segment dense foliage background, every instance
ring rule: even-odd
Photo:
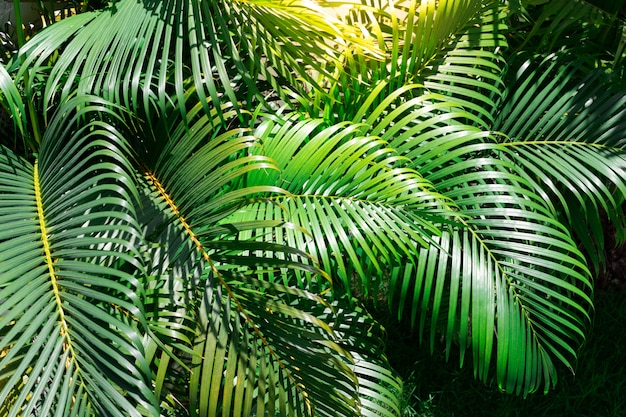
[[[472,366],[474,377],[520,397],[553,388],[560,372],[573,372],[593,321],[594,278],[605,269],[605,230],[611,225],[623,241],[622,204],[626,195],[624,45],[623,5],[616,2],[555,0],[327,1],[118,0],[74,3],[74,16],[56,19],[54,7],[72,7],[42,3],[46,28],[26,34],[17,23],[14,38],[6,37],[0,69],[0,96],[4,126],[0,134],[0,412],[4,415],[379,416],[400,415],[407,388],[385,355],[392,352],[385,329],[401,322],[412,339],[462,366]]]

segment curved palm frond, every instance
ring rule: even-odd
[[[375,107],[365,107],[366,123],[372,123],[371,133],[389,141],[389,147],[404,157],[403,165],[420,171],[435,192],[445,197],[438,201],[450,210],[449,224],[436,224],[443,234],[433,238],[434,244],[419,249],[416,260],[393,268],[389,280],[389,296],[401,317],[407,310],[414,325],[419,325],[420,334],[428,333],[432,345],[439,332],[445,333],[449,352],[452,342],[459,340],[462,359],[466,346],[471,342],[476,375],[486,381],[495,354],[496,376],[502,389],[525,394],[535,391],[545,382],[546,389],[556,381],[554,359],[571,366],[589,325],[588,311],[592,306],[590,276],[584,259],[564,226],[559,222],[533,180],[511,162],[510,151],[497,143],[498,135],[466,122],[474,117],[458,102],[440,94],[426,94],[413,98],[407,91],[422,87],[408,85],[390,94]],[[519,347],[518,341],[524,348],[508,349],[512,342]]]
[[[264,279],[267,275],[302,270],[311,275],[319,271],[304,252],[283,245],[252,238],[231,240],[229,236],[250,229],[267,228],[279,234],[284,220],[248,222],[225,221],[234,211],[251,198],[283,191],[272,185],[242,183],[248,173],[276,169],[270,158],[250,152],[259,145],[257,139],[244,129],[220,130],[219,117],[237,117],[234,111],[214,111],[211,118],[203,113],[200,103],[188,115],[188,120],[166,121],[162,136],[153,143],[145,142],[145,185],[149,190],[142,217],[154,220],[149,227],[148,245],[153,246],[150,275],[159,277],[150,279],[156,311],[151,324],[157,335],[168,335],[161,339],[182,353],[180,360],[194,372],[179,371],[190,391],[165,393],[171,380],[157,377],[158,390],[168,396],[186,395],[196,415],[211,416],[221,412],[237,415],[265,415],[358,415],[357,377],[348,365],[350,356],[337,342],[337,337],[329,325],[311,313],[318,305],[325,306],[325,301],[319,295]],[[158,353],[159,361],[157,375],[162,375],[171,360]]]
[[[121,104],[139,114],[151,115],[157,106],[162,114],[168,107],[169,96],[176,96],[181,107],[189,85],[193,85],[199,102],[230,103],[237,107],[241,101],[252,102],[262,98],[259,87],[264,81],[270,83],[279,94],[282,90],[279,80],[291,80],[291,87],[305,92],[298,77],[314,82],[308,72],[314,69],[332,75],[338,70],[336,64],[325,70],[320,63],[338,61],[335,46],[342,43],[360,43],[360,49],[368,48],[365,41],[361,41],[353,34],[354,29],[326,15],[316,3],[308,1],[243,1],[221,2],[179,0],[166,2],[149,0],[119,0],[105,10],[85,13],[60,21],[43,30],[23,47],[13,65],[19,69],[15,79],[19,79],[27,72],[46,74],[42,108],[46,110],[72,93],[97,95]]]
[[[624,116],[626,109],[626,97],[620,88],[612,86],[607,74],[600,70],[580,71],[586,63],[563,53],[519,62],[508,95],[503,101],[495,127],[508,136],[501,143],[510,150],[508,158],[526,170],[528,180],[535,182],[535,188],[552,206],[552,211],[563,219],[577,235],[597,271],[602,261],[604,246],[604,234],[601,222],[601,213],[605,212],[613,223],[621,225],[621,205],[625,198],[626,161],[623,150],[626,143]]]
[[[592,305],[590,275],[584,259],[564,226],[559,223],[545,206],[542,198],[533,192],[533,185],[518,174],[516,166],[502,160],[499,147],[484,143],[482,157],[473,159],[474,165],[454,164],[439,170],[441,178],[433,184],[455,203],[466,219],[459,219],[464,226],[449,228],[438,241],[438,246],[422,250],[415,275],[415,284],[410,290],[420,302],[412,313],[419,316],[420,333],[429,328],[431,347],[437,331],[442,330],[438,320],[443,319],[448,348],[458,336],[462,360],[466,345],[471,341],[475,374],[485,381],[495,356],[497,382],[503,390],[526,394],[535,391],[544,383],[546,391],[556,380],[555,359],[572,368],[577,346],[581,346],[590,323],[588,312]],[[477,146],[467,146],[465,152],[477,152]]]
[[[10,75],[2,64],[0,64],[0,104],[10,117],[12,121],[16,135],[15,139],[17,139],[18,132],[23,137],[25,137],[27,124],[26,115],[26,108],[19,91]]]
[[[134,222],[132,166],[125,156],[128,152],[125,141],[114,127],[120,118],[103,100],[82,97],[71,100],[61,107],[46,131],[38,158],[33,165],[3,147],[0,158],[0,270],[0,388],[0,413],[7,416],[39,414],[44,415],[156,415],[157,406],[150,382],[151,374],[143,349],[140,329],[145,323],[142,307],[142,287],[127,268],[136,269],[134,242],[139,240],[139,232]]]
[[[363,136],[362,131],[367,125],[347,122],[325,127],[321,120],[307,119],[300,121],[283,117],[278,123],[267,119],[254,132],[261,142],[260,152],[274,159],[280,169],[279,173],[256,171],[247,176],[247,184],[279,183],[289,194],[275,196],[247,207],[235,215],[235,219],[249,221],[286,219],[304,227],[309,235],[295,228],[287,229],[275,237],[289,246],[304,248],[317,260],[325,271],[334,271],[343,282],[346,290],[356,289],[368,296],[385,284],[381,277],[390,265],[414,259],[416,248],[428,245],[439,230],[433,225],[448,215],[441,201],[446,199],[432,190],[431,185],[412,170],[401,167],[404,162],[376,136]],[[299,285],[310,284],[303,279]]]

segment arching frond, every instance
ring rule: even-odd
[[[297,77],[313,82],[309,72],[314,69],[331,75],[341,68],[328,62],[337,62],[339,53],[347,44],[358,43],[361,49],[368,48],[367,41],[357,38],[354,29],[326,15],[317,3],[309,1],[235,1],[225,2],[177,0],[173,1],[133,0],[118,0],[105,10],[85,13],[60,21],[43,30],[22,48],[14,65],[19,68],[17,79],[27,72],[47,74],[42,108],[47,109],[73,92],[95,94],[121,104],[140,114],[151,115],[155,106],[163,113],[167,107],[170,96],[176,96],[181,106],[189,85],[193,85],[199,102],[230,103],[236,107],[241,100],[253,101],[260,98],[262,83],[269,83],[278,94],[282,91],[279,80],[290,80],[292,89],[304,92],[303,85]],[[320,65],[326,61],[327,70]]]
[[[502,105],[496,128],[508,136],[501,143],[511,150],[507,158],[524,168],[528,179],[535,183],[535,188],[551,205],[554,213],[560,215],[581,240],[597,271],[603,255],[604,237],[600,216],[604,211],[614,223],[620,224],[621,205],[625,198],[626,161],[623,152],[626,141],[624,117],[626,110],[626,95],[618,88],[612,87],[607,75],[601,70],[580,72],[585,63],[565,53],[519,63],[510,92]]]
[[[354,287],[368,295],[383,284],[380,277],[392,264],[414,259],[417,247],[428,245],[431,236],[439,233],[434,224],[439,222],[447,210],[439,199],[446,200],[432,190],[432,186],[411,169],[402,168],[403,160],[378,137],[361,135],[364,124],[343,123],[323,128],[321,120],[294,120],[278,123],[268,121],[260,125],[254,133],[262,140],[262,153],[273,158],[280,168],[280,173],[257,171],[248,176],[247,184],[279,183],[288,193],[248,207],[239,212],[234,218],[247,221],[286,219],[305,228],[311,235],[294,228],[285,230],[275,237],[289,246],[304,248],[319,262],[325,271],[334,271],[348,291]]]
[[[516,167],[497,158],[498,148],[485,145],[483,151],[491,148],[496,154],[486,153],[470,168],[460,164],[452,164],[434,185],[453,201],[465,217],[458,220],[461,225],[449,227],[437,241],[438,245],[422,249],[416,267],[394,270],[391,286],[400,300],[410,299],[411,316],[422,334],[427,331],[432,345],[439,331],[445,334],[449,350],[454,340],[458,340],[462,359],[467,345],[471,345],[476,377],[486,380],[495,362],[497,382],[504,391],[525,394],[539,389],[543,383],[545,392],[556,380],[555,359],[572,368],[576,354],[576,347],[581,345],[590,322],[588,314],[592,304],[590,275],[583,257],[566,230],[545,206],[541,197],[533,192],[533,185],[516,173]],[[466,151],[473,152],[472,146],[467,146]]]
[[[406,86],[391,94],[370,111],[363,113],[372,127],[371,132],[389,141],[389,147],[404,157],[403,164],[422,173],[434,191],[445,197],[438,201],[450,209],[447,223],[436,224],[443,233],[429,245],[420,249],[416,260],[393,267],[389,280],[389,296],[399,316],[408,316],[421,333],[428,336],[431,345],[441,332],[445,334],[449,350],[452,343],[460,338],[462,358],[467,345],[471,345],[476,375],[485,381],[495,362],[497,380],[503,390],[526,394],[538,390],[543,382],[547,388],[555,382],[555,359],[571,367],[589,324],[588,311],[591,307],[590,275],[584,259],[571,238],[531,179],[510,160],[511,154],[498,143],[499,136],[464,122],[471,118],[461,104],[439,94],[404,99],[406,92],[421,86]],[[519,341],[524,347],[511,350],[508,346]]]
[[[139,266],[133,257],[139,234],[133,219],[132,167],[127,159],[126,143],[111,122],[120,118],[99,99],[82,97],[70,101],[59,109],[44,137],[40,153],[33,166],[4,147],[0,155],[0,309],[0,413],[7,416],[30,415],[158,415],[150,380],[152,376],[144,353],[139,329],[146,324],[142,309],[142,287],[127,268]]]
[[[337,341],[337,336],[329,325],[312,313],[313,309],[327,305],[320,295],[265,279],[270,274],[293,274],[296,269],[315,275],[319,271],[304,252],[274,242],[257,239],[231,240],[229,236],[248,229],[267,228],[279,234],[285,221],[263,220],[252,223],[224,220],[248,199],[283,191],[272,185],[254,184],[242,185],[249,172],[277,169],[271,159],[251,152],[259,143],[246,129],[219,130],[217,110],[210,118],[201,112],[203,106],[199,105],[189,113],[188,120],[167,123],[161,138],[146,146],[145,167],[145,183],[150,192],[145,196],[159,217],[141,216],[154,221],[150,226],[149,244],[154,246],[152,275],[159,274],[163,291],[153,285],[163,317],[157,313],[153,316],[165,323],[153,323],[155,334],[167,335],[176,343],[170,346],[183,352],[181,360],[194,372],[185,374],[192,415],[211,416],[222,412],[233,415],[327,415],[358,415],[357,377],[349,366],[350,356]],[[167,388],[164,378],[158,380],[161,393]],[[222,110],[222,117],[236,115]]]

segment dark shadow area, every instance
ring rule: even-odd
[[[437,343],[432,357],[427,345],[420,346],[417,337],[411,336],[408,326],[387,326],[388,336],[388,356],[392,365],[403,377],[405,395],[404,416],[425,417],[460,417],[491,416],[495,417],[558,416],[613,417],[626,415],[626,366],[622,356],[626,348],[626,292],[617,290],[599,290],[595,296],[596,308],[594,327],[589,335],[587,343],[580,352],[578,365],[573,376],[568,370],[561,366],[557,386],[544,395],[542,391],[529,395],[526,399],[501,393],[493,380],[486,385],[474,379],[470,353],[463,368],[459,369],[458,351],[451,352],[450,361],[445,361],[445,344]]]

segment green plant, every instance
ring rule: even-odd
[[[447,354],[458,343],[461,363],[470,351],[476,376],[485,381],[493,371],[502,390],[525,395],[556,383],[556,361],[572,368],[590,323],[592,283],[589,265],[600,266],[597,219],[603,209],[615,223],[626,190],[623,147],[624,95],[617,58],[610,74],[604,57],[581,58],[573,47],[554,45],[512,52],[507,43],[519,41],[508,29],[518,16],[506,2],[465,0],[366,2],[347,10],[342,2],[118,0],[101,11],[88,11],[53,24],[24,44],[9,64],[0,67],[0,102],[14,120],[16,137],[3,136],[0,164],[0,409],[6,415],[398,415],[402,387],[384,355],[384,331],[358,303],[368,301],[387,305],[394,316],[407,320],[431,346],[443,335]],[[581,43],[595,26],[581,23]]]

